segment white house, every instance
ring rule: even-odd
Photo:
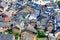
[[[56,0],[33,0],[31,1],[38,4],[45,5],[47,3],[56,2]]]

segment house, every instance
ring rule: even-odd
[[[34,34],[32,34],[28,32],[24,32],[22,33],[23,39],[24,40],[35,40],[36,39],[36,35]]]
[[[0,4],[2,1],[3,0],[0,0]]]
[[[29,0],[17,0],[14,2],[21,4],[19,5],[23,6],[29,2]]]
[[[9,18],[10,17],[14,14],[16,14],[17,11],[13,10],[10,10],[8,13]],[[6,14],[7,16],[7,13]]]
[[[10,2],[15,2],[17,0],[5,0],[3,1]]]
[[[5,18],[7,15],[6,16],[3,12],[1,15],[0,13],[0,22],[3,22]]]
[[[29,20],[36,19],[37,19],[35,16],[31,15],[30,14]]]
[[[3,6],[5,8],[7,4],[6,3],[4,0],[1,2],[1,6]]]
[[[4,9],[4,7],[2,6],[0,6],[1,9]]]
[[[53,25],[54,21],[53,19],[48,19],[47,21],[47,25]]]
[[[30,13],[31,15],[34,11],[31,7],[27,6],[28,7],[23,6],[25,7],[20,11],[17,11],[15,15],[14,13],[12,16],[14,20],[18,23],[19,23],[26,18],[28,18],[29,15],[30,17]]]
[[[19,12],[29,12],[34,13],[34,9],[28,6],[25,6],[27,7],[23,7],[25,8]]]
[[[0,22],[0,31],[3,32],[7,30],[9,27],[10,29],[10,25],[12,24],[8,23],[4,22],[6,23],[2,22]]]
[[[54,9],[55,12],[60,13],[60,9],[58,8]]]
[[[51,1],[53,0],[32,0],[32,2],[36,3],[40,5],[40,4],[43,5],[48,4],[46,3],[56,2],[56,0]]]
[[[39,25],[38,27],[37,25],[37,29],[40,31],[45,31],[44,28],[45,30],[45,26],[43,26]]]
[[[20,24],[23,19],[23,16],[27,16],[25,15],[27,14],[23,15],[25,14],[22,12],[17,12],[17,14],[12,15],[13,18],[16,23]]]
[[[23,40],[35,40],[36,38],[37,33],[35,32],[34,31],[33,29],[27,30],[26,29],[22,31]],[[29,31],[32,30],[33,30],[33,31]]]
[[[13,6],[15,10],[21,10],[19,9],[23,6],[19,3],[14,3],[16,4],[13,4],[12,8]]]
[[[11,18],[6,15],[7,14],[2,13],[1,15],[0,13],[0,22],[5,22],[3,21],[7,22],[11,21]]]
[[[54,11],[54,7],[52,6],[48,6],[47,8],[47,12],[49,12],[53,13]]]
[[[3,22],[4,20],[4,18],[2,18],[1,14],[0,17],[0,22]]]
[[[11,34],[0,34],[0,40],[15,40],[15,36]]]
[[[56,27],[60,27],[60,24],[59,26],[60,22],[60,13],[57,13],[56,18]]]
[[[60,29],[60,19],[59,16],[56,20],[56,30]]]
[[[38,8],[39,6],[39,4],[32,2],[28,2],[27,5],[34,9]]]
[[[29,21],[27,25],[26,23],[24,27],[26,28],[23,30],[22,31],[23,40],[35,40],[36,39],[37,31],[35,27],[37,21],[34,19],[33,19]]]
[[[60,27],[55,33],[55,37],[59,39],[60,37]]]
[[[44,18],[42,19],[41,20],[40,26],[41,25],[46,25],[46,24],[48,20],[48,18]]]

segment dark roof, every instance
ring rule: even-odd
[[[2,6],[0,6],[1,9],[4,9],[4,7]]]
[[[27,16],[25,15],[29,14],[29,12],[23,13],[25,12],[17,12],[17,15]]]
[[[0,4],[2,1],[3,0],[0,0]]]
[[[2,12],[1,9],[0,12]]]
[[[3,13],[1,14],[0,15],[0,16],[4,17],[8,16],[7,15]],[[2,11],[1,10],[1,12],[2,12]]]
[[[57,27],[55,33],[60,32],[60,27]]]

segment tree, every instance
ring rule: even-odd
[[[13,30],[12,28],[13,34],[14,34],[16,39],[18,39],[18,38],[20,35],[20,31],[18,29],[14,28]]]
[[[20,35],[20,31],[18,29],[14,28],[13,29],[9,29],[7,30],[8,34],[12,34],[16,36],[15,37],[17,40]]]
[[[60,0],[58,2],[58,6],[60,9]]]
[[[7,29],[8,34],[13,34],[13,33],[12,29]]]
[[[45,32],[43,31],[38,31],[38,33],[37,37],[41,38],[39,37],[45,37]]]

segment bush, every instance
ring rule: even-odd
[[[13,33],[12,29],[7,29],[8,34],[13,34]]]
[[[45,34],[45,32],[43,31],[38,31],[38,33],[37,37],[40,37],[38,38],[42,37],[46,37]]]
[[[60,0],[58,2],[58,6],[60,9]]]
[[[18,38],[20,35],[20,31],[18,29],[14,28],[13,30],[12,28],[13,34],[14,34],[16,39],[18,39]]]
[[[9,29],[7,30],[8,34],[12,34],[16,36],[15,37],[17,40],[20,35],[20,31],[17,29]]]

